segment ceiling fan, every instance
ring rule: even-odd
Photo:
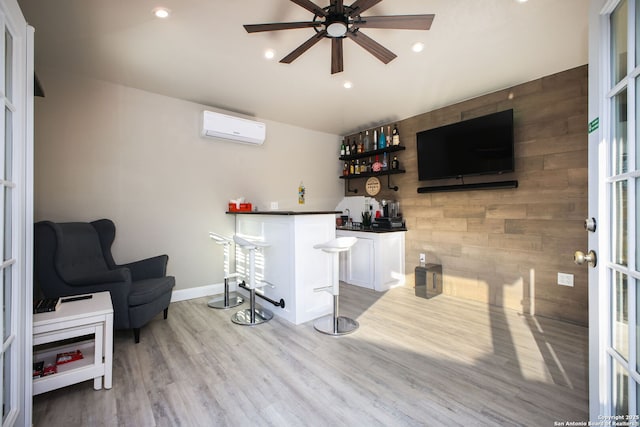
[[[331,74],[343,72],[343,39],[349,38],[366,50],[385,64],[396,58],[395,54],[360,31],[361,28],[405,29],[418,30],[430,30],[435,14],[411,15],[377,16],[362,16],[360,15],[383,0],[357,0],[349,6],[345,5],[343,0],[331,0],[329,6],[322,8],[309,0],[290,0],[294,3],[306,9],[314,14],[313,20],[304,22],[289,22],[243,25],[248,33],[305,28],[312,28],[316,31],[314,35],[286,56],[279,61],[283,63],[291,63],[323,38],[329,38],[332,42],[331,65]]]

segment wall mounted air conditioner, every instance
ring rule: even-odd
[[[264,123],[205,110],[203,113],[203,123],[202,134],[203,136],[219,138],[229,140],[256,145],[263,145],[266,135],[266,126]]]

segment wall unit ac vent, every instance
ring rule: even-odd
[[[263,145],[266,135],[266,126],[264,123],[205,110],[203,114],[202,136],[217,138],[255,145]]]

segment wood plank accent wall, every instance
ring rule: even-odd
[[[582,224],[587,215],[587,97],[588,75],[586,65],[397,122],[402,142],[407,148],[397,156],[407,173],[391,176],[391,184],[399,186],[399,191],[384,190],[375,199],[398,199],[407,224],[406,247],[407,287],[414,284],[414,268],[418,265],[419,253],[426,253],[427,263],[442,263],[444,275],[444,293],[584,325],[588,324],[588,301],[587,268],[573,264],[573,251],[587,249],[587,235]],[[478,190],[457,192],[417,194],[417,188],[422,186],[455,184],[457,180],[445,180],[434,183],[417,181],[416,132],[504,110],[514,108],[516,172],[505,175],[465,178],[465,183],[516,179],[520,183],[518,189]],[[574,274],[574,288],[557,285],[557,272]],[[364,195],[364,179],[351,180],[351,187],[358,189],[358,195]],[[380,180],[386,188],[386,177]]]

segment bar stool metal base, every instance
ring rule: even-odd
[[[314,321],[314,328],[318,331],[325,334],[336,336],[345,335],[353,332],[359,328],[359,324],[356,320],[342,316],[338,316],[336,320],[333,315],[327,315]]]
[[[218,309],[226,309],[234,307],[241,305],[244,301],[243,297],[237,295],[233,295],[236,293],[231,293],[228,297],[227,303],[224,295],[215,297],[207,303],[208,307]]]
[[[224,282],[224,289],[223,294],[212,299],[207,303],[208,307],[218,309],[225,309],[235,307],[243,303],[244,302],[244,298],[234,292],[229,292],[229,279],[225,277]]]
[[[256,307],[254,311],[255,316],[254,318],[254,322],[251,321],[251,317],[252,312],[250,308],[244,309],[237,312],[231,316],[231,321],[236,324],[246,326],[251,326],[261,324],[267,322],[273,318],[273,313],[269,310],[260,307]]]

